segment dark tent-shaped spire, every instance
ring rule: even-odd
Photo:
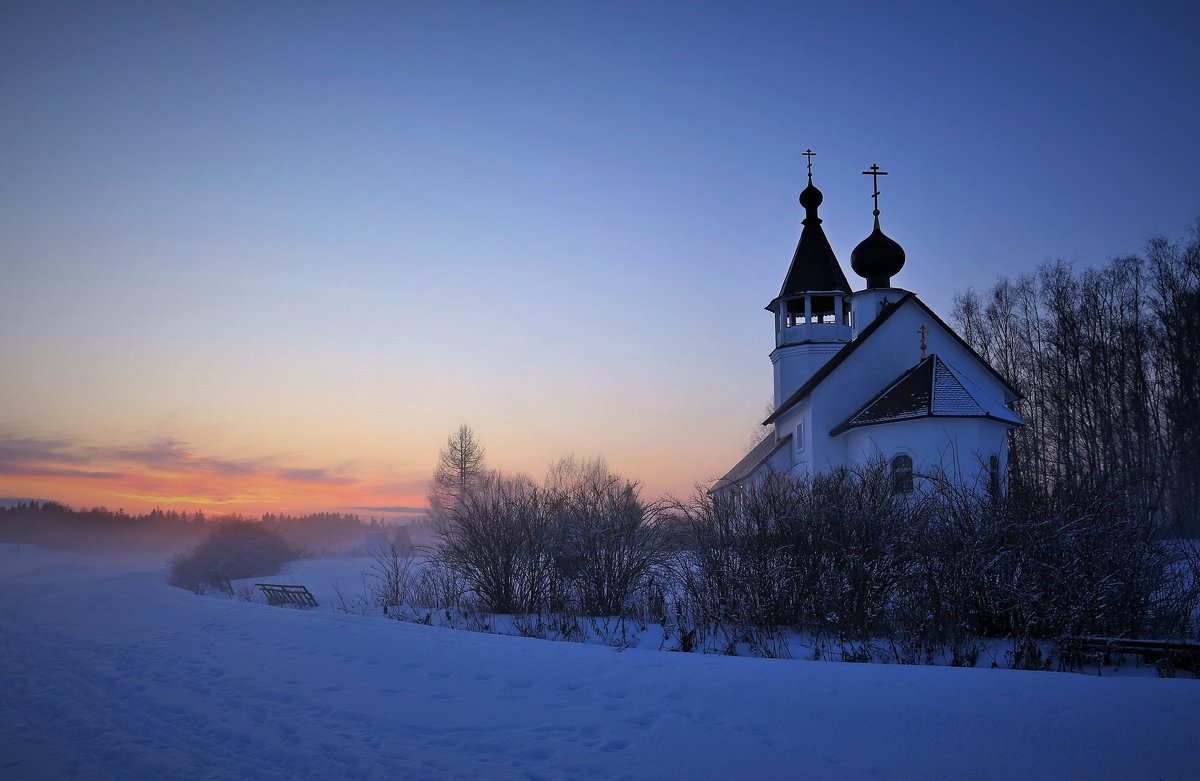
[[[841,291],[850,294],[851,288],[822,228],[817,210],[823,200],[822,192],[813,185],[810,166],[807,186],[800,196],[800,202],[806,211],[802,232],[787,275],[779,294],[779,298],[802,294],[807,291]]]

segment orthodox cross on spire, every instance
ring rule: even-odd
[[[926,337],[927,329],[925,325],[923,325],[918,329],[917,329],[921,336],[920,348],[921,352],[921,361],[926,360],[926,349],[927,351]]]
[[[885,176],[889,173],[885,171],[880,171],[877,164],[873,164],[868,171],[861,172],[864,175],[871,175],[873,178],[873,189],[874,209],[873,214],[877,219],[879,215],[878,202],[878,197],[880,193],[878,189],[878,176]]]
[[[812,181],[812,165],[811,158],[816,154],[809,147],[803,154],[807,159],[807,173],[810,185]]]

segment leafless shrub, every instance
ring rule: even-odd
[[[590,627],[592,636],[604,644],[619,650],[638,647],[640,643],[640,631],[645,631],[646,625],[627,619],[622,616],[607,616],[603,617],[588,617],[587,622]]]
[[[1011,666],[1047,669],[1055,639],[1083,634],[1184,636],[1195,631],[1200,595],[1200,558],[1183,545],[1162,542],[1126,480],[1075,480],[1044,492],[979,492],[938,474],[922,474],[916,492],[896,493],[883,460],[800,480],[774,474],[742,491],[698,492],[691,501],[659,505],[642,503],[636,484],[612,475],[602,463],[563,459],[541,486],[524,477],[489,475],[458,499],[456,509],[441,521],[428,565],[405,575],[392,555],[379,562],[389,598],[440,611],[447,625],[492,630],[488,612],[511,614],[514,633],[578,641],[590,636],[622,648],[653,622],[662,626],[661,649],[785,657],[806,646],[815,658],[975,665],[988,646],[980,638],[1008,638],[1012,647],[1002,660]]]
[[[724,627],[776,625],[790,620],[795,608],[795,587],[803,577],[796,567],[783,530],[790,525],[790,512],[796,507],[795,492],[799,483],[774,475],[761,485],[747,490],[744,494],[700,492],[688,504],[677,504],[675,509],[685,518],[690,535],[687,547],[678,555],[675,572],[683,598],[675,600],[676,618],[681,620],[684,607],[693,621],[680,620],[681,625],[694,622],[703,639],[722,635]]]
[[[205,586],[224,588],[229,580],[277,574],[287,562],[297,558],[298,554],[278,533],[257,522],[236,520],[216,524],[195,548],[171,560],[169,578],[171,585],[192,590]]]
[[[457,576],[489,610],[500,613],[534,612],[546,605],[552,574],[551,570],[549,522],[550,496],[525,476],[510,477],[493,473],[481,480],[477,488],[461,496],[449,516],[438,523],[436,545],[432,557],[434,565],[445,569]]]
[[[953,665],[977,664],[983,637],[1012,639],[1009,665],[1046,669],[1046,643],[1059,637],[1086,634],[1183,636],[1193,631],[1199,600],[1194,577],[1179,576],[1188,566],[1185,547],[1157,540],[1150,517],[1125,503],[1130,493],[1117,479],[1037,497],[984,495],[937,475],[924,475],[924,489],[912,494],[894,494],[883,464],[871,464],[798,481],[776,475],[739,493],[702,494],[676,510],[687,519],[692,539],[676,558],[676,584],[694,618],[698,641],[708,650],[729,653],[740,647],[760,656],[782,655],[788,648],[780,629],[798,628],[821,656],[845,659],[887,658],[906,663],[928,663],[940,658]]]
[[[349,614],[366,615],[371,607],[371,602],[366,593],[347,593],[339,584],[335,583],[332,586],[337,600],[336,611]]]
[[[383,608],[385,614],[392,614],[412,606],[415,587],[414,559],[397,540],[393,538],[370,551],[373,564],[368,574],[373,581],[371,588],[375,604]]]
[[[660,507],[642,502],[638,484],[610,473],[602,460],[581,462],[565,457],[552,468],[546,482],[549,502],[556,602],[575,602],[585,616],[620,616],[625,613],[629,599],[663,559],[664,546]]]
[[[256,589],[247,583],[239,583],[233,587],[232,598],[247,602],[252,602],[256,601]]]
[[[703,493],[676,509],[687,519],[693,538],[679,558],[678,575],[681,586],[695,606],[706,637],[721,638],[724,645],[744,643],[763,655],[785,655],[787,646],[778,635],[780,627],[799,626],[817,634],[831,630],[841,642],[862,644],[887,627],[889,609],[907,562],[905,538],[916,510],[911,499],[893,494],[888,473],[881,463],[858,470],[837,470],[827,475],[797,480],[776,474],[740,492]]]

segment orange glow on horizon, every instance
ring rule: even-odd
[[[219,505],[246,504],[265,504],[278,503],[284,499],[276,495],[265,497],[258,497],[242,495],[225,498],[216,498],[200,496],[178,496],[144,495],[132,493],[119,493],[115,495],[123,498],[156,505],[174,505],[178,504],[193,505]]]
[[[401,481],[381,477],[363,466],[356,475],[343,468],[299,467],[281,465],[275,458],[233,460],[195,455],[181,443],[170,440],[139,448],[99,448],[46,440],[26,440],[9,445],[5,460],[0,463],[0,497],[57,501],[78,508],[102,506],[137,514],[164,507],[189,510],[219,508],[224,513],[254,516],[269,512],[301,513],[347,511],[366,516],[391,513],[396,508],[406,508],[409,513],[425,506],[424,479]]]
[[[224,456],[220,433],[214,437],[218,444],[193,443],[170,437],[130,443],[101,434],[71,437],[0,432],[0,499],[50,500],[78,509],[101,507],[140,515],[156,508],[257,517],[266,513],[301,515],[316,512],[350,512],[366,518],[412,519],[427,508],[426,491],[445,433],[423,433],[400,442],[379,442],[356,432],[336,437],[324,433],[282,441],[271,439],[276,455],[238,449]],[[539,420],[527,420],[518,426],[492,425],[480,433],[487,455],[487,468],[528,475],[538,481],[561,456],[574,453],[581,458],[603,457],[615,472],[642,484],[644,497],[654,500],[668,495],[685,498],[718,475],[733,447],[722,445],[679,452],[663,432],[628,432],[608,427],[609,441],[598,433],[583,437],[597,449],[585,454],[569,446],[578,433],[552,418],[538,429]],[[266,432],[254,431],[253,441],[264,442]]]

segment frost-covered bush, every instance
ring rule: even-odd
[[[746,643],[754,650],[778,648],[777,631],[790,625],[834,637],[845,646],[861,644],[888,629],[888,613],[905,570],[910,547],[908,537],[921,506],[893,493],[888,473],[881,463],[855,470],[841,469],[811,478],[795,479],[776,474],[739,492],[703,493],[678,508],[687,520],[692,537],[679,558],[677,573],[707,639],[722,636],[724,646]]]
[[[989,627],[1005,636],[1045,638],[1082,634],[1098,634],[1134,637],[1185,635],[1198,600],[1194,590],[1178,589],[1176,548],[1155,536],[1155,525],[1149,514],[1129,504],[1127,487],[1112,479],[1065,488],[1041,497],[1007,499],[982,510],[991,537],[987,539],[992,576],[987,583],[987,599],[993,613],[983,616]]]
[[[546,482],[549,499],[549,525],[553,588],[551,603],[556,609],[571,608],[585,616],[620,616],[632,608],[630,600],[639,589],[648,584],[652,572],[663,560],[664,543],[659,507],[642,501],[638,484],[611,473],[602,459],[582,462],[565,457],[552,468]]]
[[[577,621],[580,616],[617,616],[625,612],[632,597],[647,586],[652,572],[662,561],[664,548],[658,521],[659,507],[642,502],[637,484],[610,473],[602,460],[580,462],[568,457],[555,465],[542,486],[527,477],[494,473],[481,477],[475,487],[463,494],[439,522],[436,541],[430,556],[430,566],[449,573],[466,587],[464,595],[479,601],[486,608],[500,613],[557,614],[556,623]]]
[[[732,653],[740,643],[756,654],[778,655],[780,631],[798,628],[820,646],[834,645],[836,658],[864,658],[889,648],[888,656],[902,662],[927,662],[939,657],[953,664],[974,664],[981,638],[1011,638],[1016,649],[1072,635],[1188,636],[1194,632],[1200,591],[1190,577],[1179,546],[1156,539],[1150,518],[1123,501],[1128,492],[1116,480],[1032,498],[982,495],[930,474],[916,493],[894,494],[884,464],[797,479],[776,475],[741,492],[704,493],[679,508],[690,530],[690,540],[676,559],[677,585],[689,613],[678,624],[693,622],[706,649]]]
[[[492,473],[481,479],[477,487],[461,496],[446,518],[439,522],[435,547],[431,559],[432,565],[454,574],[487,609],[500,613],[535,612],[546,604],[551,582],[549,515],[550,497],[542,488],[524,476],[511,477]]]
[[[620,632],[661,624],[664,648],[788,657],[807,644],[817,658],[975,665],[988,640],[1011,640],[1011,665],[1047,667],[1053,641],[1079,635],[1195,637],[1200,593],[1200,555],[1189,561],[1186,546],[1156,538],[1150,518],[1125,498],[1137,493],[1115,479],[1068,486],[1034,496],[981,494],[942,476],[923,473],[915,491],[897,494],[884,461],[799,479],[776,474],[742,491],[698,492],[692,500],[663,506],[641,502],[636,484],[610,474],[602,463],[565,459],[541,485],[525,477],[487,476],[444,518],[428,566],[413,574],[386,579],[390,601],[403,588],[426,615],[443,614],[447,619],[487,611],[512,614],[514,630],[534,636],[577,639],[577,628],[592,627],[596,636],[615,637],[602,617],[613,617]]]
[[[256,522],[241,520],[218,523],[195,548],[174,558],[170,564],[169,582],[175,586],[194,590],[206,586],[221,587],[227,580],[263,576],[277,574],[287,562],[297,558],[297,552],[275,531]]]

